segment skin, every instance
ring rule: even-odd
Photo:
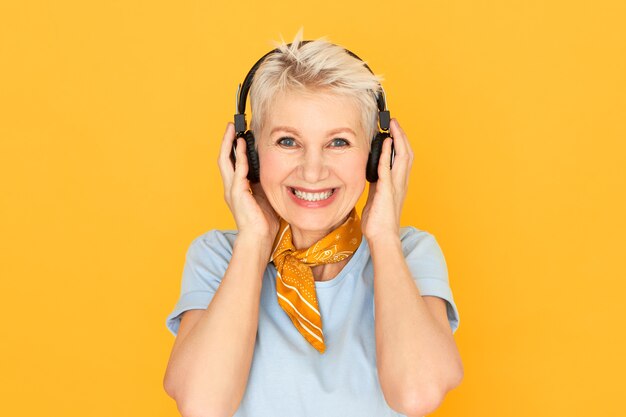
[[[350,99],[332,94],[318,92],[313,94],[285,93],[276,97],[272,109],[257,140],[260,165],[260,182],[270,204],[291,226],[293,244],[299,249],[309,247],[343,223],[365,189],[365,171],[369,150],[369,140],[360,124],[361,120],[358,108]],[[333,203],[326,207],[316,208],[305,208],[295,204],[291,196],[291,187],[309,190],[335,189]],[[334,278],[348,261],[349,257],[340,262],[312,267],[315,281],[324,281]]]
[[[309,247],[337,227],[345,220],[365,189],[365,170],[369,149],[369,141],[360,125],[360,117],[357,106],[348,98],[326,93],[307,94],[295,93],[283,93],[276,97],[259,138],[258,150],[261,169],[260,180],[264,191],[274,210],[291,225],[293,242],[297,249]],[[305,208],[293,203],[290,187],[294,187],[315,190],[336,189],[333,203],[327,207],[317,208]],[[351,131],[336,131],[345,128]]]
[[[298,248],[308,247],[342,223],[355,205],[365,188],[365,170],[370,141],[359,127],[358,108],[347,99],[322,92],[303,95],[286,94],[278,97],[257,139],[261,171],[261,183],[250,186],[246,177],[248,170],[244,139],[238,139],[236,166],[234,170],[228,158],[229,149],[235,135],[233,123],[227,125],[219,160],[227,203],[235,218],[239,232],[237,240],[251,243],[262,251],[260,258],[269,259],[272,245],[279,227],[279,216],[288,221],[292,228],[294,245]],[[445,300],[432,296],[421,296],[404,258],[399,234],[401,213],[406,195],[413,154],[407,136],[395,119],[391,119],[390,130],[395,149],[394,164],[391,170],[391,138],[385,139],[378,169],[379,181],[369,185],[367,202],[361,216],[362,232],[370,247],[374,269],[374,302],[376,306],[376,339],[377,365],[381,387],[387,402],[393,409],[409,416],[422,416],[435,410],[442,403],[445,393],[459,385],[463,375],[463,366],[447,319]],[[302,187],[318,190],[337,187],[335,200],[327,207],[311,209],[294,204],[287,187]],[[333,279],[350,258],[341,263],[324,265],[312,268],[315,280]],[[335,128],[351,128],[354,133],[328,133]],[[289,131],[272,132],[279,126],[287,126]],[[286,136],[292,139],[279,143],[279,139]],[[337,138],[345,139],[350,145],[338,145],[343,142]]]
[[[325,92],[318,91],[308,94],[287,92],[277,96],[261,132],[256,134],[260,167],[260,184],[250,185],[246,177],[248,168],[245,156],[245,141],[238,138],[237,151],[237,163],[234,170],[221,157],[220,168],[224,182],[226,202],[233,213],[240,234],[249,235],[264,242],[266,247],[272,244],[279,226],[278,216],[284,218],[291,226],[294,246],[299,249],[308,247],[343,223],[364,191],[366,182],[365,173],[370,141],[361,125],[361,119],[358,106],[348,98]],[[334,188],[336,195],[332,204],[326,207],[310,209],[299,206],[291,200],[289,187],[294,187],[315,190]],[[324,281],[334,278],[348,261],[349,257],[341,262],[312,267],[315,281]],[[234,125],[228,123],[224,140],[234,140]],[[368,231],[366,217],[362,221],[363,231]]]

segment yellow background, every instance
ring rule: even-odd
[[[437,416],[626,416],[623,400],[626,344],[624,340],[626,139],[626,3],[622,1],[384,1],[253,2],[165,1],[64,1],[4,1],[0,7],[0,256],[2,333],[0,346],[0,414],[8,416],[177,416],[175,402],[162,390],[162,379],[173,340],[164,323],[178,298],[185,251],[193,238],[212,228],[235,227],[224,200],[216,159],[225,124],[233,118],[236,87],[253,63],[282,36],[289,42],[301,26],[307,39],[323,36],[354,51],[383,76],[390,110],[406,130],[416,155],[402,221],[435,234],[444,252],[462,321],[456,339],[466,368],[463,384],[449,393]]]

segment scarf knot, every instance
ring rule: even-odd
[[[324,335],[322,329],[322,322],[316,295],[315,282],[311,268],[319,265],[340,262],[353,254],[361,243],[362,235],[359,217],[354,207],[347,219],[344,223],[308,248],[297,250],[293,244],[290,226],[284,219],[280,219],[280,226],[274,244],[270,261],[274,263],[277,271],[276,282],[278,304],[287,314],[296,328],[309,343],[322,354],[325,350]]]

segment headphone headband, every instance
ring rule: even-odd
[[[247,127],[247,123],[245,119],[245,112],[247,96],[255,74],[262,62],[270,55],[276,53],[281,53],[280,49],[277,48],[270,51],[260,58],[253,66],[245,77],[243,84],[239,84],[236,97],[236,106],[237,114],[235,114],[235,129],[237,133],[242,133],[246,131]],[[390,115],[386,105],[386,97],[382,86],[379,82],[380,92],[375,94],[379,113],[379,121],[380,129],[388,132],[390,123]],[[344,47],[345,52],[362,62],[365,67],[373,74],[373,72],[367,64],[354,53]],[[299,43],[302,45],[311,42],[311,40],[304,40]],[[286,45],[288,48],[292,43]]]

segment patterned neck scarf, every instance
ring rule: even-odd
[[[340,262],[354,253],[361,243],[362,237],[360,219],[354,207],[347,220],[341,225],[307,249],[296,250],[292,242],[292,235],[290,226],[284,219],[280,219],[280,227],[274,243],[270,262],[273,262],[277,270],[276,284],[278,303],[288,315],[296,328],[309,343],[322,354],[325,348],[321,317],[317,301],[314,279],[311,267],[324,264]]]

